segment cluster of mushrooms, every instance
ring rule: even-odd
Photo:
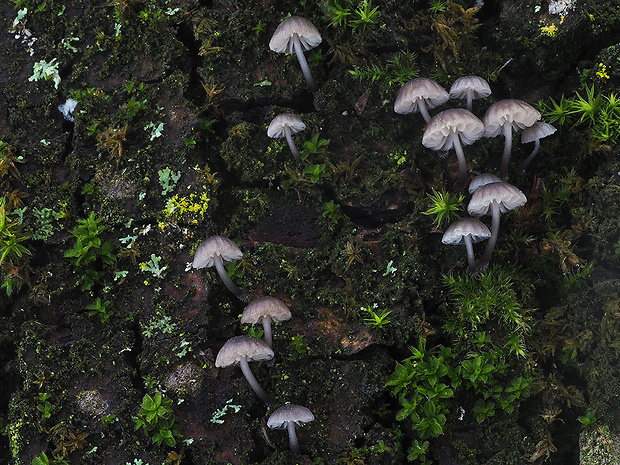
[[[556,132],[554,126],[540,121],[540,113],[524,101],[513,99],[501,100],[491,105],[481,120],[472,113],[472,100],[486,97],[492,93],[486,80],[476,76],[466,76],[456,79],[449,92],[431,79],[419,78],[408,82],[400,90],[394,105],[394,112],[401,114],[420,112],[427,124],[422,140],[424,146],[445,155],[453,148],[459,161],[458,190],[464,190],[467,177],[467,165],[462,146],[472,144],[483,137],[495,137],[501,134],[506,139],[498,177],[488,173],[476,175],[467,188],[472,197],[467,209],[471,217],[461,219],[448,227],[441,240],[445,244],[466,246],[470,273],[487,266],[497,240],[501,214],[525,205],[527,198],[518,188],[506,182],[512,147],[513,132],[522,131],[521,143],[535,143],[535,147],[520,168],[524,170],[538,152],[541,139]],[[242,324],[263,324],[264,340],[246,335],[232,337],[225,343],[217,354],[215,365],[220,368],[238,365],[254,392],[269,406],[273,405],[275,398],[262,388],[252,373],[248,363],[272,360],[274,356],[272,345],[272,324],[288,320],[293,316],[286,304],[276,297],[264,296],[253,300],[244,309],[241,319]],[[307,19],[292,16],[286,19],[278,26],[269,44],[270,49],[279,53],[295,53],[310,91],[315,92],[317,87],[303,53],[321,44],[322,39],[316,27]],[[193,268],[215,267],[225,286],[241,301],[247,301],[247,293],[234,284],[225,271],[224,262],[240,260],[243,254],[232,240],[219,236],[212,236],[199,245],[194,255]],[[314,420],[313,412],[302,406],[288,403],[273,411],[266,424],[271,428],[288,429],[291,451],[297,455],[300,451],[295,427]],[[301,164],[301,158],[291,135],[306,129],[302,120],[293,114],[285,113],[274,117],[268,128],[268,137],[285,138],[296,162]],[[432,117],[428,112],[451,99],[466,99],[466,109],[459,108],[442,111]],[[473,243],[489,240],[480,261],[476,262],[473,250]],[[478,219],[485,215],[491,215],[491,230]]]
[[[274,405],[274,398],[258,382],[250,369],[249,362],[267,361],[274,359],[272,328],[272,324],[288,320],[292,317],[290,310],[284,302],[274,297],[264,296],[252,300],[244,309],[241,319],[241,324],[263,324],[264,340],[247,335],[234,336],[222,346],[216,357],[215,366],[221,368],[239,365],[243,374],[254,391],[268,406]],[[234,242],[222,236],[212,236],[200,244],[195,253],[192,267],[198,269],[214,266],[226,287],[240,300],[246,301],[247,293],[234,284],[226,272],[224,263],[241,259],[243,254]],[[295,428],[315,419],[312,412],[304,406],[288,403],[275,410],[269,417],[267,422],[268,428],[288,430],[291,451],[298,455],[300,451]]]
[[[511,155],[513,132],[522,131],[521,143],[535,143],[534,149],[520,167],[523,171],[538,153],[541,139],[554,133],[556,129],[550,124],[540,121],[541,115],[535,108],[522,100],[508,99],[497,101],[489,107],[481,120],[472,113],[472,100],[486,97],[491,94],[491,89],[483,78],[476,76],[465,76],[454,81],[449,93],[439,84],[429,79],[420,78],[409,81],[401,88],[394,104],[394,111],[399,114],[420,113],[427,124],[421,144],[445,156],[452,147],[458,159],[459,171],[456,187],[459,191],[464,189],[468,175],[466,159],[463,150],[463,145],[470,145],[483,137],[495,137],[501,134],[505,140],[503,154],[498,176],[486,173],[477,175],[469,185],[468,190],[472,197],[467,209],[470,216],[453,223],[445,232],[441,242],[445,244],[466,246],[469,272],[474,272],[488,265],[498,237],[501,214],[526,204],[527,198],[518,188],[506,182]],[[445,103],[450,99],[466,99],[466,109],[458,108],[444,110],[431,117],[428,111]],[[489,239],[481,259],[477,263],[474,257],[473,243]],[[491,230],[477,218],[491,214]]]

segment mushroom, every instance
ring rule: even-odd
[[[487,110],[483,118],[485,128],[484,137],[495,137],[502,133],[505,138],[504,150],[502,160],[500,167],[500,179],[506,180],[511,153],[512,139],[512,129],[516,131],[531,126],[541,118],[541,114],[533,107],[522,100],[512,99],[506,99],[493,103]]]
[[[491,232],[487,226],[479,220],[475,218],[464,218],[452,224],[451,224],[445,232],[442,238],[442,243],[449,245],[465,245],[467,253],[469,268],[469,272],[475,271],[476,267],[473,249],[473,244],[489,239]]]
[[[495,182],[502,182],[501,179],[494,175],[489,173],[481,173],[474,177],[470,183],[468,189],[468,193],[473,194],[479,188],[487,184]]]
[[[447,151],[452,147],[454,147],[459,163],[459,173],[456,187],[460,190],[464,188],[467,172],[467,163],[462,149],[461,142],[466,145],[470,145],[483,136],[484,130],[484,126],[481,120],[468,110],[460,109],[451,109],[440,112],[431,119],[423,135],[422,142],[425,147],[438,151]]]
[[[274,352],[263,340],[245,335],[233,337],[226,342],[219,351],[216,358],[215,367],[222,368],[239,364],[245,377],[256,394],[268,405],[273,404],[273,397],[261,387],[251,371],[248,362],[269,360],[274,357]]]
[[[254,299],[244,310],[241,319],[241,324],[251,324],[262,323],[264,331],[265,342],[272,348],[272,321],[276,323],[288,320],[292,317],[290,310],[286,304],[279,299],[267,296]]]
[[[556,128],[550,124],[545,122],[538,122],[530,127],[524,129],[521,135],[521,143],[527,143],[534,142],[535,146],[531,153],[521,165],[521,170],[524,172],[527,167],[537,154],[540,147],[540,139],[544,138],[556,132]]]
[[[432,119],[427,111],[441,105],[449,100],[448,92],[444,88],[434,81],[424,78],[417,78],[404,84],[399,91],[394,104],[394,111],[399,114],[406,114],[420,112],[427,124]]]
[[[452,99],[466,99],[467,110],[472,111],[472,100],[487,97],[492,93],[488,82],[481,77],[477,76],[464,76],[457,79],[452,85],[449,92],[449,97]]]
[[[314,420],[314,416],[310,410],[303,406],[292,404],[286,404],[273,412],[268,419],[267,424],[269,428],[276,429],[288,429],[290,447],[293,454],[299,454],[300,451],[295,427],[310,422]]]
[[[194,256],[192,267],[198,269],[215,266],[218,273],[223,282],[230,291],[238,298],[244,302],[246,299],[246,292],[237,287],[232,281],[225,270],[223,262],[235,261],[242,258],[243,254],[233,241],[227,238],[215,235],[208,238],[199,245]]]
[[[292,114],[287,113],[278,115],[270,122],[267,132],[267,135],[272,138],[280,138],[285,137],[289,147],[297,163],[301,165],[301,158],[299,153],[291,136],[303,130],[307,127],[300,118]]]
[[[526,196],[516,187],[505,182],[492,182],[479,188],[474,192],[467,209],[469,214],[476,217],[490,214],[492,216],[491,235],[477,268],[483,268],[487,266],[496,243],[498,236],[500,220],[500,214],[517,208],[523,205],[527,202]]]
[[[282,21],[276,29],[269,43],[269,48],[278,53],[290,53],[294,50],[306,81],[311,91],[315,92],[317,88],[306,59],[303,52],[312,49],[319,45],[322,41],[322,37],[314,25],[308,19],[293,16]]]

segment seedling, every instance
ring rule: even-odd
[[[86,306],[89,316],[98,316],[103,324],[111,317],[111,309],[109,308],[112,304],[109,300],[102,301],[98,296],[93,303]]]
[[[459,211],[462,210],[464,198],[462,194],[455,195],[442,191],[438,191],[433,188],[431,193],[427,195],[432,203],[432,207],[422,213],[426,215],[434,215],[433,224],[437,227],[441,227],[444,222],[449,223],[453,220],[459,218]]]

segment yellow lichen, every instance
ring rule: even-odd
[[[199,193],[193,192],[186,196],[175,195],[169,199],[164,211],[166,218],[176,223],[181,220],[189,222],[193,224],[198,224],[204,217],[209,205],[210,199],[206,190]]]
[[[599,63],[598,67],[599,67],[596,73],[597,78],[602,79],[608,79],[610,78],[608,74],[607,75],[606,65],[602,63]]]
[[[555,37],[558,29],[556,25],[554,24],[550,24],[552,25],[545,26],[541,26],[540,29],[541,33],[550,37]]]

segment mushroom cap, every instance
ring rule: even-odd
[[[297,35],[304,50],[309,50],[321,44],[322,38],[316,27],[307,19],[300,17],[293,16],[286,19],[281,22],[276,29],[269,43],[269,48],[273,51],[280,53],[291,53],[294,51],[293,46],[293,35]]]
[[[270,123],[267,131],[267,135],[272,138],[278,138],[285,137],[285,128],[288,127],[291,134],[295,134],[305,129],[307,127],[300,118],[290,113],[284,113],[276,116]]]
[[[484,185],[496,182],[503,182],[500,178],[490,173],[481,173],[474,177],[470,183],[468,189],[468,193],[472,194],[478,189]]]
[[[497,202],[502,213],[515,209],[523,205],[527,202],[527,198],[518,188],[505,182],[493,182],[485,185],[479,188],[474,192],[467,209],[469,214],[473,216],[478,217],[485,215],[490,214],[493,202]]]
[[[464,218],[452,224],[451,224],[445,232],[442,238],[442,243],[449,245],[460,245],[465,244],[465,237],[470,236],[473,243],[480,242],[487,239],[491,236],[491,232],[487,226],[479,220],[475,218]]]
[[[483,118],[485,128],[484,137],[496,137],[501,133],[504,126],[510,124],[512,129],[516,131],[532,125],[541,118],[540,112],[526,102],[516,99],[506,99],[493,103],[487,110]]]
[[[429,122],[423,136],[422,142],[425,147],[435,150],[448,151],[452,146],[452,141],[450,134],[455,133],[459,136],[462,144],[469,145],[481,138],[484,132],[484,126],[481,120],[468,110],[462,109],[449,109],[441,112],[434,116]]]
[[[223,261],[234,261],[242,258],[243,254],[241,251],[233,241],[224,237],[215,235],[208,238],[199,245],[195,253],[192,267],[197,269],[214,266],[215,262],[215,257],[220,256]]]
[[[557,129],[552,125],[545,122],[540,121],[529,127],[524,129],[521,135],[521,143],[526,143],[533,142],[540,139],[544,138],[555,133]]]
[[[407,114],[419,111],[419,105],[420,101],[424,101],[427,108],[432,109],[448,101],[449,97],[448,93],[444,88],[434,81],[424,78],[416,78],[404,84],[399,91],[394,104],[394,111],[399,114]]]
[[[215,367],[226,367],[238,364],[242,357],[246,356],[248,361],[258,361],[269,360],[274,357],[274,351],[262,339],[256,338],[246,335],[232,337],[224,344],[216,356]]]
[[[449,92],[449,97],[453,99],[462,99],[467,98],[467,95],[471,93],[473,99],[484,98],[491,94],[491,90],[488,82],[481,77],[477,76],[464,76],[457,79],[452,85]]]
[[[314,420],[314,416],[310,410],[303,406],[292,404],[286,404],[273,412],[268,419],[267,422],[268,427],[274,429],[286,429],[289,422],[294,422],[297,427]]]
[[[273,321],[277,323],[288,320],[292,317],[290,310],[285,303],[274,297],[266,296],[255,299],[246,306],[242,314],[241,321],[242,324],[252,324],[259,323],[265,316],[269,315]]]

